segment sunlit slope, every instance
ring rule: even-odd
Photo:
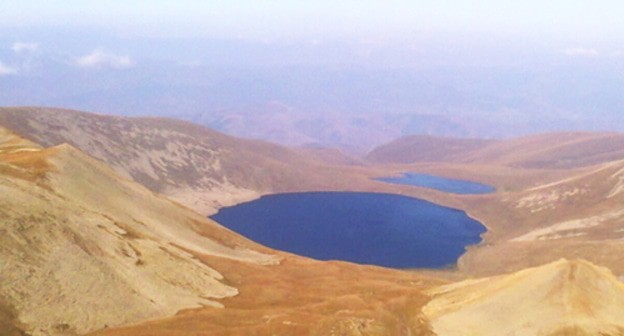
[[[413,273],[337,262],[320,262],[268,250],[249,241],[117,174],[114,170],[67,144],[44,149],[2,130],[0,137],[6,145],[0,147],[0,231],[0,334],[12,334],[24,330],[35,335],[69,335],[97,331],[104,334],[155,335],[182,335],[206,333],[212,335],[268,335],[274,333],[324,335],[385,335],[407,332],[418,335],[429,335],[429,326],[419,312],[427,299],[422,290],[444,282]]]
[[[262,193],[313,188],[318,189],[335,187],[349,178],[315,160],[287,148],[259,141],[244,140],[228,136],[194,124],[178,120],[162,118],[130,118],[110,116],[67,110],[40,108],[0,108],[0,124],[22,136],[45,147],[68,143],[93,157],[106,163],[122,175],[135,180],[153,191],[161,193],[204,214],[213,213],[216,208],[256,198]]]
[[[624,160],[605,163],[585,168],[562,171],[549,181],[527,186],[523,189],[499,195],[495,198],[502,211],[501,216],[512,216],[516,223],[492,233],[502,238],[512,239],[516,241],[547,240],[555,240],[569,236],[589,236],[593,239],[601,238],[599,232],[588,233],[594,229],[605,229],[607,223],[624,219],[624,212],[620,206],[624,200]],[[603,238],[617,238],[621,236],[617,226],[608,226],[612,229],[609,236],[602,234]]]
[[[576,132],[569,132],[567,133],[552,133],[531,136],[508,140],[481,149],[466,156],[463,160],[471,162],[477,162],[535,169],[535,168],[560,169],[584,167],[616,160],[624,159],[624,133]]]
[[[279,276],[271,275],[269,287],[265,272],[258,269],[247,279],[235,277],[230,278],[241,289],[241,295],[227,300],[226,309],[218,310],[211,308],[189,311],[170,319],[146,323],[126,328],[101,330],[97,335],[186,335],[200,333],[215,335],[434,335],[442,336],[465,335],[528,335],[624,335],[624,284],[607,269],[582,260],[562,260],[508,274],[472,280],[466,280],[440,286],[413,273],[361,267],[329,262],[315,263],[290,260],[279,266],[282,271]],[[246,290],[254,291],[252,295],[245,295]]]
[[[461,139],[418,136],[404,137],[377,148],[370,152],[367,158],[370,162],[383,163],[394,163],[445,162],[496,165],[523,168],[558,169],[566,168],[583,167],[615,160],[624,159],[624,134],[614,133],[568,132],[570,133],[552,133],[505,140],[493,140]]]
[[[433,329],[439,336],[470,335],[488,336],[513,335],[624,335],[624,284],[607,269],[582,260],[560,260],[543,266],[527,269],[511,274],[476,280],[469,280],[441,287],[431,291],[434,299],[426,305],[423,311],[432,324]]]
[[[554,178],[548,182],[535,185],[529,185],[522,190],[494,195],[487,199],[470,201],[470,213],[479,218],[488,226],[489,230],[485,235],[485,243],[471,250],[460,259],[460,267],[475,274],[495,274],[541,264],[561,258],[582,258],[607,267],[619,275],[624,274],[624,264],[621,257],[624,252],[624,178],[624,161],[614,161],[584,168],[561,171],[559,178]]]
[[[525,215],[531,214],[537,218],[541,218],[540,229],[532,230],[513,239],[515,241],[547,240],[555,240],[568,237],[583,237],[595,240],[624,238],[624,210],[621,206],[624,201],[624,161],[616,161],[576,171],[568,177],[521,192],[515,197],[504,200]],[[555,222],[544,221],[544,216],[558,220]],[[525,231],[530,225],[526,225],[521,229]]]
[[[238,289],[222,282],[223,278],[219,271],[197,260],[192,254],[213,256],[254,264],[274,264],[279,261],[265,249],[234,234],[188,209],[157,195],[136,183],[119,176],[111,169],[68,145],[64,145],[43,149],[0,128],[0,276],[0,325],[4,320],[34,335],[83,333],[103,328],[173,315],[180,309],[205,306],[223,307],[219,299],[237,295]]]

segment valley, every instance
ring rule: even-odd
[[[430,137],[408,137],[383,145],[361,158],[350,158],[336,152],[285,147],[260,141],[237,139],[193,124],[165,118],[127,118],[45,108],[0,108],[0,176],[2,225],[0,301],[0,326],[8,332],[38,335],[93,334],[100,335],[268,335],[272,334],[347,335],[461,335],[456,326],[480,335],[502,335],[506,333],[560,335],[622,334],[624,323],[618,319],[624,300],[624,286],[618,279],[624,276],[624,211],[624,135],[617,133],[554,133],[507,140],[454,139]],[[225,207],[251,201],[266,195],[304,192],[359,192],[400,195],[462,210],[487,228],[480,243],[469,247],[453,268],[441,270],[401,270],[336,261],[319,261],[269,248],[242,237],[206,217]],[[482,194],[456,194],[410,185],[385,183],[377,180],[409,172],[476,182],[494,187],[495,192]],[[523,316],[494,314],[494,310],[508,310],[521,297]],[[480,321],[487,318],[498,321],[481,330]],[[117,306],[121,296],[125,302],[121,310]]]
[[[524,1],[322,1],[152,1],[95,0],[89,1],[3,1],[0,11],[0,336],[624,336],[624,24],[624,1]]]

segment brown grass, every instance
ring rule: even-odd
[[[227,309],[208,308],[184,311],[172,318],[121,329],[100,331],[93,335],[183,335],[194,334],[219,335],[417,335],[430,335],[429,326],[420,316],[419,312],[428,299],[421,291],[426,288],[442,282],[412,273],[338,262],[317,262],[287,255],[279,266],[259,266],[212,257],[200,256],[201,259],[222,272],[226,283],[239,289],[241,293],[235,297],[222,300]]]
[[[420,142],[416,148],[394,149],[388,162],[398,162],[395,157],[405,158],[406,150],[417,159],[411,163],[382,166],[350,165],[345,158],[326,152],[316,155],[266,143],[236,139],[189,123],[159,118],[121,118],[86,114],[74,111],[25,109],[3,110],[0,114],[0,122],[16,127],[22,133],[47,145],[84,139],[82,149],[124,172],[156,191],[172,186],[192,186],[206,176],[216,185],[226,179],[238,187],[264,193],[327,190],[385,192],[417,197],[465,210],[488,227],[484,242],[468,251],[450,278],[458,279],[468,275],[491,275],[537,265],[563,257],[583,258],[608,267],[618,274],[624,274],[621,256],[624,252],[623,243],[609,240],[610,232],[618,223],[612,223],[595,229],[585,237],[552,241],[512,243],[511,239],[527,232],[563,221],[611,210],[622,206],[622,196],[606,201],[605,196],[613,183],[609,179],[610,171],[592,173],[595,168],[624,156],[624,137],[619,134],[563,133],[503,141],[459,140],[445,141],[444,151],[438,149],[440,141],[428,138]],[[427,335],[430,327],[418,314],[428,299],[421,291],[439,282],[418,274],[335,262],[317,262],[286,255],[280,266],[262,266],[205,256],[198,256],[225,276],[224,282],[239,289],[240,295],[223,301],[227,309],[208,308],[185,311],[172,318],[117,330],[105,330],[97,334],[116,335],[242,335],[299,334],[322,335],[358,334]],[[368,179],[407,171],[423,172],[487,183],[497,187],[498,193],[482,196],[458,196],[420,188],[385,184]],[[196,156],[197,166],[164,165],[155,178],[140,169],[132,172],[126,160],[151,149],[162,150],[167,139],[176,140],[183,150]],[[45,159],[54,149],[37,152],[0,153],[0,174],[41,182],[52,168]],[[571,178],[562,185],[567,188],[591,188],[589,193],[557,202],[553,210],[534,213],[516,206],[517,201],[534,192],[528,189]],[[268,250],[216,225],[191,221],[197,232],[229,247],[250,246],[260,251]],[[38,118],[42,127],[53,120],[58,130],[39,133],[23,121]],[[60,136],[65,124],[85,125],[83,133]],[[130,125],[141,129],[140,140],[135,142],[127,134]],[[219,157],[222,170],[211,170],[214,157]],[[163,157],[148,157],[156,162],[169,158],[165,153]],[[111,140],[114,145],[109,148],[101,139]],[[104,136],[95,142],[86,141],[97,136]],[[560,192],[559,186],[545,189]],[[168,131],[179,132],[170,139]]]

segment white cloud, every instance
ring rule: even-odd
[[[570,48],[565,50],[564,53],[569,56],[589,57],[593,57],[601,55],[599,54],[601,53],[597,50],[592,48],[582,48],[578,47],[576,48]]]
[[[0,76],[10,75],[17,74],[17,69],[12,68],[6,65],[0,61]]]
[[[38,50],[39,46],[37,43],[25,42],[14,42],[11,48],[14,52],[18,53],[27,52],[34,52]]]
[[[123,56],[117,55],[100,50],[94,50],[94,51],[84,56],[75,58],[74,61],[77,66],[84,68],[114,68],[116,69],[129,68],[135,65],[134,61],[128,56]]]

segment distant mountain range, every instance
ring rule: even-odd
[[[506,138],[536,133],[569,130],[604,131],[622,131],[624,99],[616,88],[623,86],[621,62],[615,57],[575,57],[556,50],[537,49],[520,59],[514,53],[527,50],[514,50],[500,59],[481,59],[481,46],[473,46],[458,59],[428,51],[413,50],[403,45],[390,45],[389,49],[366,53],[368,45],[312,45],[266,44],[241,41],[148,41],[140,39],[113,39],[101,36],[99,41],[120,50],[115,52],[93,48],[74,36],[65,40],[60,33],[53,44],[18,53],[0,44],[0,60],[9,70],[0,79],[0,106],[32,105],[71,108],[118,115],[172,117],[194,122],[235,136],[266,140],[286,145],[339,147],[360,154],[395,138],[414,134],[469,138]],[[78,62],[89,55],[97,62]]]

